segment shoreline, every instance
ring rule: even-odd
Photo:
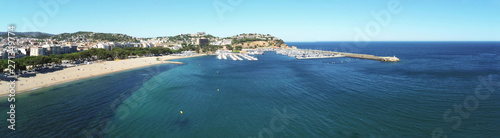
[[[42,88],[64,84],[66,83],[84,79],[101,76],[109,74],[145,67],[150,66],[162,64],[174,64],[170,60],[188,58],[196,57],[205,56],[205,54],[198,54],[200,55],[188,56],[171,56],[171,55],[155,57],[146,57],[130,59],[114,61],[106,61],[99,63],[95,63],[91,64],[72,67],[67,68],[53,72],[43,74],[39,73],[35,76],[26,78],[20,77],[16,82],[16,94],[31,92]],[[8,96],[9,92],[9,88],[8,81],[0,81],[0,97]],[[161,60],[157,60],[158,57]]]

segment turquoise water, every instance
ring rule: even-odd
[[[373,42],[365,47],[357,47],[348,42],[319,42],[317,43],[287,43],[302,48],[364,53],[385,56],[395,55],[403,61],[396,63],[386,63],[377,61],[348,58],[299,60],[269,52],[256,56],[259,61],[243,61],[219,60],[214,56],[201,57],[177,60],[188,64],[182,65],[160,65],[128,71],[37,90],[31,93],[18,94],[16,98],[16,131],[12,132],[6,128],[0,130],[2,136],[25,137],[83,137],[87,136],[122,137],[327,137],[431,137],[433,132],[441,132],[450,137],[500,137],[500,98],[499,94],[500,52],[500,42]],[[2,97],[0,112],[7,112],[8,101]],[[454,112],[454,105],[467,105],[468,108],[461,108],[462,112]],[[492,78],[484,84],[478,78],[488,79],[488,74]],[[475,91],[476,87],[482,95],[476,96]],[[6,127],[8,122],[4,121],[2,125]],[[7,118],[7,114],[2,114],[2,118]],[[459,118],[462,124],[456,125]],[[448,109],[453,112],[445,114]]]

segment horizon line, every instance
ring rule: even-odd
[[[298,42],[500,42],[500,40],[379,40],[365,41],[361,41],[341,40],[334,40],[314,41],[287,41],[283,40],[286,42],[293,42],[291,43]],[[30,31],[33,33],[44,33],[53,35],[57,35],[65,33],[70,33],[72,32],[65,32],[56,34],[52,33],[45,32],[39,31]],[[110,33],[112,34],[123,34],[134,37],[139,38],[154,38],[152,37],[140,37],[134,36],[126,33]],[[104,32],[86,31],[77,31],[72,33],[83,32],[102,33],[109,33],[111,32]],[[248,33],[239,33],[234,35],[245,34],[250,34]],[[168,35],[164,35],[166,36],[154,36],[157,37],[168,37]],[[29,33],[27,32],[16,32],[19,33]],[[183,34],[191,34],[189,33],[180,33]],[[216,36],[222,38],[224,38],[220,36]],[[258,34],[263,34],[261,33],[255,33]],[[275,35],[270,34],[270,35],[274,36]],[[210,34],[211,35],[212,34],[208,33],[206,34]],[[175,36],[177,35],[173,35],[171,36]],[[232,36],[228,36],[226,37],[230,37]],[[6,30],[5,33],[7,32]]]

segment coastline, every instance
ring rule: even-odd
[[[48,73],[39,73],[35,76],[26,78],[20,77],[16,82],[16,94],[33,91],[41,88],[58,85],[70,82],[104,75],[128,70],[144,67],[161,64],[172,64],[173,62],[167,60],[187,58],[205,56],[205,54],[198,54],[200,55],[188,56],[173,56],[169,55],[165,56],[157,57],[146,57],[130,59],[114,61],[104,61],[104,62],[78,66],[66,68],[65,69]],[[8,81],[0,81],[0,97],[8,96],[9,92],[9,88]],[[159,57],[162,60],[157,60]]]

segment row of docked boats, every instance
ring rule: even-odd
[[[340,57],[344,57],[344,55],[338,54],[336,54],[332,52],[323,51],[315,50],[293,49],[280,49],[275,51],[278,54],[285,55],[290,57],[294,57],[298,59],[306,59],[323,58],[329,58]]]
[[[233,53],[227,50],[217,50],[215,54],[219,60],[223,59],[227,59],[229,58],[233,60],[243,60],[243,58],[247,60],[259,60],[255,57],[251,56],[247,54],[239,53]],[[251,51],[253,55],[254,54],[262,54],[260,50],[259,51],[255,50],[256,51]]]
[[[217,57],[219,59],[227,59],[227,56],[223,54],[218,54]]]
[[[242,54],[226,53],[219,53],[218,52],[217,57],[219,60],[224,59],[228,59],[228,57],[233,60],[243,60],[243,58],[247,60],[259,60],[255,57],[253,57],[246,54]]]
[[[257,58],[250,56],[246,54],[241,54],[239,55],[248,60],[259,60]]]

